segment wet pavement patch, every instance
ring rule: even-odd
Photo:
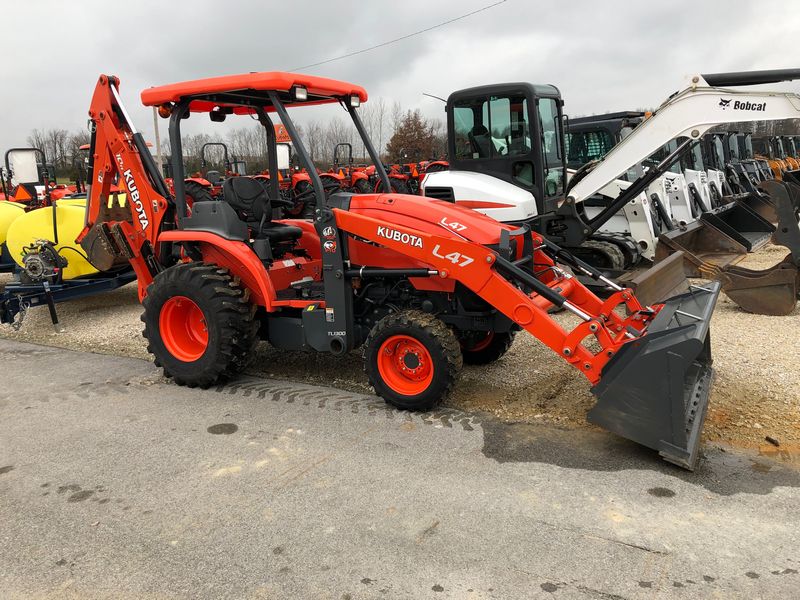
[[[94,491],[89,490],[85,490],[74,493],[67,498],[67,502],[71,502],[72,503],[84,501],[94,495]]]
[[[761,576],[758,573],[750,571],[749,571],[744,574],[749,578],[753,579],[757,579]]]
[[[442,592],[444,591],[444,587],[438,584],[436,584],[431,587],[432,591],[437,592]]]
[[[655,487],[647,490],[648,494],[656,497],[663,498],[673,498],[676,494],[673,490],[663,487]]]
[[[7,466],[0,467],[0,475],[3,474],[7,473],[13,470],[15,466],[9,465]]]
[[[540,585],[540,588],[544,591],[549,593],[553,593],[557,591],[559,587],[555,584],[549,582],[545,582]]]
[[[235,433],[238,429],[238,425],[231,423],[220,423],[208,427],[207,432],[212,434],[219,435],[229,435]]]

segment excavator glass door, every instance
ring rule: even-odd
[[[564,168],[562,120],[560,116],[558,102],[553,98],[539,98],[536,103],[541,126],[540,133],[544,160],[545,190],[545,195],[549,198],[562,195],[564,191]]]
[[[448,120],[448,149],[453,170],[459,170],[484,173],[513,184],[530,192],[536,200],[539,213],[552,212],[563,197],[565,168],[564,147],[564,136],[560,96],[557,89],[551,86],[533,86],[529,84],[503,84],[468,89],[451,94],[447,104]]]

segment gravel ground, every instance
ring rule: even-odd
[[[800,370],[796,366],[798,354],[797,332],[800,328],[800,308],[787,317],[750,316],[723,296],[719,300],[712,322],[712,348],[717,375],[705,430],[706,440],[752,448],[790,460],[800,453]],[[472,411],[487,411],[509,422],[547,422],[566,427],[586,427],[585,414],[594,401],[586,380],[530,335],[520,333],[509,353],[501,361],[486,367],[466,367],[448,405]],[[141,332],[140,312],[135,285],[130,285],[113,292],[59,306],[59,313],[67,331],[58,335],[53,331],[46,308],[31,309],[21,330],[16,332],[7,326],[0,326],[0,337],[115,355],[148,358]],[[260,344],[251,374],[321,383],[353,391],[368,391],[359,351],[341,359],[321,354],[288,353]],[[742,266],[764,268],[780,261],[787,252],[783,247],[768,247],[742,261]],[[779,441],[780,448],[766,442],[767,435]],[[555,319],[566,321],[568,316],[560,313]]]

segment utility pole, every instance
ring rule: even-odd
[[[158,112],[157,107],[154,106],[153,109],[154,129],[156,148],[156,155],[159,172],[163,174],[163,163],[158,124]]]

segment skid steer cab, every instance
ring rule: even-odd
[[[382,164],[359,118],[358,107],[368,99],[364,89],[354,84],[292,73],[266,72],[185,82],[144,90],[141,101],[168,118],[175,191],[170,193],[120,100],[118,78],[101,75],[89,109],[93,126],[87,221],[79,240],[95,265],[110,264],[124,256],[136,271],[143,307],[144,334],[156,364],[178,384],[204,387],[234,376],[247,365],[259,338],[285,350],[311,350],[354,358],[350,351],[363,346],[366,373],[377,394],[399,409],[427,410],[447,396],[463,363],[485,364],[499,359],[510,347],[516,334],[525,329],[588,379],[598,400],[588,419],[660,452],[665,459],[690,469],[696,465],[712,375],[708,325],[720,287],[714,283],[652,307],[640,304],[632,292],[604,279],[602,274],[524,226],[507,225],[455,204],[395,193],[356,194],[326,191],[288,111],[323,104],[340,104],[349,114],[373,163]],[[312,183],[313,211],[309,219],[280,219],[293,202],[281,193],[278,178],[233,177],[224,181],[219,199],[186,205],[180,127],[185,118],[206,113],[216,122],[235,115],[259,119],[267,136],[269,173],[278,171],[273,115],[277,116],[294,142],[294,148]],[[603,301],[578,282],[573,270],[594,278],[611,288]],[[109,187],[116,178],[127,187],[127,206],[116,206]],[[554,307],[566,309],[574,321],[567,328],[548,314]],[[392,189],[385,169],[375,169],[385,190]]]

